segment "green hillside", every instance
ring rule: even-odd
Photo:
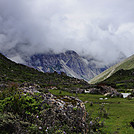
[[[38,84],[42,87],[56,86],[57,87],[61,88],[78,87],[84,87],[88,85],[88,83],[83,80],[81,80],[74,78],[66,76],[67,75],[63,73],[59,74],[55,73],[57,72],[51,73],[43,73],[38,71],[34,69],[21,64],[16,64],[18,63],[13,62],[1,54],[0,55],[0,83],[5,83],[3,84],[10,82],[15,82],[20,83],[29,82]]]
[[[91,84],[98,83],[102,81],[103,81],[108,78],[112,75],[118,71],[122,69],[125,70],[129,70],[134,68],[134,55],[132,55],[132,56],[121,62],[111,67],[102,73],[97,76],[88,82]]]
[[[104,83],[108,85],[112,86],[117,89],[134,89],[134,69],[126,70],[121,69],[121,70],[118,71],[108,78],[101,83]]]

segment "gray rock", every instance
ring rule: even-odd
[[[81,79],[88,81],[95,76],[99,74],[103,71],[109,68],[109,65],[102,65],[102,63],[94,58],[90,56],[84,57],[79,55],[74,51],[69,50],[63,53],[55,54],[56,53],[38,54],[34,55],[29,58],[25,59],[27,65],[35,68],[39,70],[39,71],[46,72],[54,72],[56,71],[58,73],[64,72],[69,76]]]

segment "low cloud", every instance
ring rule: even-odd
[[[67,50],[74,50],[79,53],[85,55],[91,55],[96,57],[100,60],[107,62],[111,62],[117,59],[120,53],[123,52],[127,56],[131,56],[134,52],[134,1],[130,0],[100,0],[102,1],[94,0],[11,0],[0,0],[0,52],[8,52],[11,50],[16,50],[20,54],[26,55],[30,54],[31,55],[37,53],[44,53],[52,50],[57,53]],[[18,59],[21,63],[21,59],[15,55],[15,60]]]

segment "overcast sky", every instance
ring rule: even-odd
[[[12,48],[17,48],[24,52],[25,54],[29,53],[30,54],[45,52],[51,49],[57,52],[61,52],[65,50],[74,50],[80,54],[89,55],[93,55],[101,60],[110,61],[116,60],[116,59],[121,51],[127,56],[134,54],[134,0],[0,0],[0,51],[3,52]]]

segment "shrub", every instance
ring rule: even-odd
[[[108,109],[105,108],[103,104],[101,105],[100,105],[98,113],[99,117],[108,118],[109,114],[108,111],[109,107]]]

